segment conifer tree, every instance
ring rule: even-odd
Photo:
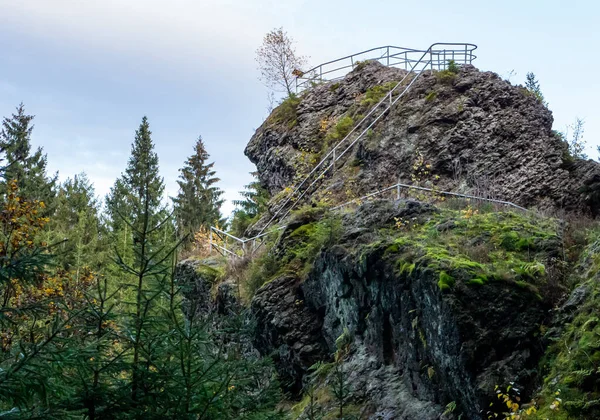
[[[96,272],[100,272],[102,265],[106,262],[108,245],[106,235],[100,223],[99,210],[99,204],[94,194],[94,188],[84,172],[66,180],[59,188],[56,196],[54,213],[51,219],[45,236],[48,243],[55,243],[63,241],[55,252],[57,261],[64,270],[72,270],[79,274],[83,267],[87,267]]]
[[[252,182],[244,186],[245,190],[238,193],[244,198],[241,200],[236,200],[232,203],[237,207],[233,214],[231,225],[231,230],[235,236],[243,236],[250,224],[258,218],[260,214],[266,211],[268,207],[269,194],[266,188],[263,187],[257,177],[257,173],[252,171],[251,175],[255,178]]]
[[[202,227],[207,228],[215,224],[222,224],[222,218],[220,212],[220,208],[223,202],[221,198],[223,192],[216,185],[220,180],[215,175],[214,162],[208,163],[209,155],[200,136],[194,146],[194,154],[187,159],[184,166],[180,171],[180,176],[178,181],[179,189],[178,195],[173,200],[178,231],[181,236],[192,235]]]
[[[4,154],[4,167],[3,176],[7,182],[15,180],[23,197],[27,199],[43,201],[48,207],[54,197],[54,187],[57,179],[56,175],[50,178],[46,174],[47,157],[43,152],[42,148],[38,148],[32,155],[31,150],[31,135],[34,127],[32,123],[34,116],[26,114],[23,104],[20,104],[10,118],[4,118],[0,132],[0,148]],[[7,184],[3,182],[0,186],[0,194],[7,193]]]

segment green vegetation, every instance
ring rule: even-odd
[[[547,107],[547,103],[541,90],[539,82],[536,78],[534,73],[528,72],[526,75],[525,87],[527,91],[537,99],[542,104]]]
[[[280,398],[277,380],[269,379],[258,385],[255,378],[271,378],[272,368],[268,361],[258,358],[247,360],[240,351],[239,336],[248,334],[240,317],[230,316],[217,331],[212,322],[196,315],[195,307],[184,312],[183,285],[176,284],[174,272],[178,242],[175,223],[163,201],[164,186],[147,118],[143,119],[136,133],[127,167],[107,198],[105,217],[101,218],[93,187],[83,173],[55,188],[45,173],[45,159],[40,148],[33,157],[29,155],[30,118],[21,106],[11,119],[4,119],[3,145],[15,151],[6,154],[6,167],[15,170],[1,172],[0,223],[0,417],[15,419],[71,419],[210,418],[271,419],[280,417],[274,405]],[[202,171],[184,167],[185,186],[212,179],[213,173],[200,154]],[[221,269],[201,264],[197,270],[209,281],[218,282],[223,276]],[[212,201],[216,208],[211,212],[200,204],[205,216],[218,214],[218,202]],[[223,347],[225,339],[234,344]]]
[[[252,261],[246,272],[243,284],[246,294],[245,298],[249,301],[258,288],[277,277],[286,273],[304,278],[309,272],[315,260],[323,248],[333,244],[339,237],[341,230],[341,222],[335,215],[323,217],[323,209],[306,206],[294,212],[293,216],[297,220],[302,220],[306,222],[292,231],[285,230],[279,239],[277,247],[257,258]],[[277,238],[271,238],[271,244],[266,248],[271,248]]]
[[[301,100],[298,96],[294,94],[290,94],[290,96],[284,99],[273,111],[267,120],[272,124],[283,125],[290,129],[294,127],[297,123],[297,108]]]
[[[600,287],[597,282],[600,271],[600,243],[597,238],[582,255],[582,278],[586,279],[580,286],[587,289],[587,296],[583,303],[574,308],[575,312],[572,322],[566,326],[562,335],[548,337],[554,342],[547,353],[542,366],[547,373],[538,402],[541,409],[538,414],[540,419],[548,417],[553,419],[590,418],[600,418]],[[560,411],[550,408],[555,402],[558,394],[560,398]]]
[[[336,125],[327,133],[326,140],[337,140],[335,141],[341,140],[347,136],[347,135],[352,129],[354,125],[354,120],[351,116],[345,115],[337,121]]]
[[[399,228],[385,231],[385,237],[390,238],[383,241],[386,257],[395,259],[397,272],[401,275],[410,275],[416,267],[425,267],[438,273],[440,289],[446,291],[452,289],[458,280],[468,285],[483,285],[491,281],[506,281],[516,284],[522,282],[535,291],[537,287],[545,285],[547,274],[545,268],[548,247],[558,246],[559,240],[556,234],[556,223],[551,220],[536,220],[529,216],[509,212],[480,214],[471,210],[456,211],[452,210],[443,210],[422,224],[413,223],[401,224]]]
[[[201,229],[206,230],[215,225],[224,225],[225,221],[221,217],[220,208],[224,201],[221,197],[224,192],[215,185],[221,180],[215,176],[214,163],[208,163],[209,155],[200,136],[194,147],[194,154],[186,160],[184,167],[180,169],[180,176],[177,182],[179,187],[178,195],[173,198],[174,212],[177,230],[179,237],[186,237],[184,244],[188,246],[193,243],[194,235]]]
[[[433,91],[431,91],[426,95],[425,100],[428,102],[433,101],[437,96],[437,92]]]
[[[239,193],[244,199],[232,201],[236,207],[231,222],[231,233],[235,236],[240,237],[244,237],[245,232],[251,224],[259,220],[262,214],[266,211],[268,201],[270,196],[266,188],[263,187],[257,177],[257,172],[250,173],[254,179],[250,184],[244,186],[245,190]]]
[[[372,107],[381,101],[398,83],[397,81],[391,81],[384,84],[374,86],[366,91],[360,102],[360,105],[368,107]]]
[[[460,71],[460,66],[454,61],[456,60],[448,60],[447,67],[447,69],[445,69],[451,73],[458,74]]]

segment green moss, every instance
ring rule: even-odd
[[[428,102],[433,101],[437,96],[437,92],[433,91],[431,91],[426,95],[425,100]]]
[[[398,274],[412,273],[415,267],[425,267],[435,272],[441,277],[438,283],[441,289],[450,291],[453,282],[444,280],[446,275],[470,285],[484,285],[492,281],[501,281],[510,283],[523,282],[528,284],[527,289],[537,295],[539,287],[546,283],[547,274],[544,264],[548,255],[547,243],[557,243],[556,230],[556,222],[550,219],[546,220],[509,212],[475,214],[466,219],[463,212],[452,210],[443,210],[424,221],[401,229],[389,229],[385,235],[392,238],[383,245],[384,257],[396,260],[395,267]],[[449,221],[453,221],[453,228],[445,231],[439,231],[438,226]]]
[[[485,285],[487,281],[482,278],[478,277],[470,280],[469,280],[468,284],[470,285],[481,286]]]
[[[377,85],[367,90],[362,98],[360,103],[362,106],[371,107],[375,105],[381,101],[398,83],[397,81],[391,81],[381,85]]]
[[[588,297],[577,309],[572,322],[566,326],[563,333],[547,351],[542,367],[546,372],[542,389],[537,399],[538,405],[542,408],[539,412],[539,418],[600,418],[600,286],[597,277],[600,267],[598,256],[598,241],[583,253],[582,260],[587,262],[582,266],[587,267],[583,277],[587,279],[581,284],[588,289]],[[557,397],[561,399],[561,417],[552,417],[558,412],[550,409],[550,405],[554,402]]]
[[[446,84],[452,84],[456,78],[457,74],[448,70],[444,70],[440,71],[434,72],[439,82]]]
[[[326,137],[326,140],[342,140],[352,129],[354,125],[354,119],[347,115],[338,120],[338,121],[334,127],[329,131]]]
[[[334,92],[339,88],[340,84],[341,83],[333,83],[329,88],[330,91],[333,92]]]
[[[223,277],[224,273],[223,269],[215,268],[211,266],[202,264],[202,265],[197,266],[196,271],[203,279],[212,284],[216,283],[218,281]]]
[[[455,279],[444,271],[443,271],[439,273],[439,278],[438,285],[440,289],[440,290],[445,291],[450,289],[455,286],[454,285],[455,283]]]
[[[277,107],[273,111],[269,117],[268,121],[273,124],[277,124],[284,125],[291,129],[297,124],[297,108],[301,100],[297,95],[293,94],[287,98]]]

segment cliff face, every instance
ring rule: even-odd
[[[471,202],[435,199],[426,195],[368,202],[334,211],[331,206],[398,182],[509,200],[523,206],[596,215],[600,207],[600,164],[570,157],[566,145],[551,131],[552,114],[524,88],[512,86],[495,75],[465,65],[458,72],[423,73],[401,101],[384,116],[320,184],[316,194],[298,204],[275,237],[268,236],[263,253],[228,270],[185,262],[177,275],[187,291],[185,304],[190,316],[228,317],[241,313],[252,332],[242,338],[245,353],[271,356],[282,388],[293,402],[287,411],[291,418],[452,419],[520,418],[538,408],[540,418],[598,418],[600,348],[598,310],[599,245],[591,245],[578,260],[590,226],[575,219],[576,231],[560,220],[542,217],[539,212],[513,212]],[[271,209],[262,216],[263,224],[285,196],[337,142],[341,140],[406,72],[367,62],[339,82],[320,85],[282,103],[254,134],[245,152],[257,166],[260,180],[272,195]]]
[[[410,419],[438,419],[452,401],[468,419],[487,418],[486,411],[493,400],[496,385],[516,383],[525,398],[530,397],[538,379],[536,368],[544,348],[539,328],[549,321],[548,312],[552,305],[551,259],[560,253],[560,241],[554,232],[555,226],[512,214],[478,214],[467,218],[459,211],[441,210],[412,201],[366,203],[355,211],[341,216],[326,216],[338,221],[329,245],[324,245],[305,271],[299,268],[297,257],[321,228],[332,223],[299,217],[291,222],[274,251],[281,265],[276,275],[256,293],[252,306],[260,326],[254,340],[260,352],[273,355],[280,374],[289,391],[297,393],[315,381],[308,368],[319,361],[331,363],[342,336],[348,336],[348,353],[343,363],[348,389],[348,404],[358,403],[369,418]],[[326,390],[333,379],[329,377],[317,383]],[[396,220],[410,220],[409,224],[398,227]]]
[[[423,73],[407,93],[338,166],[337,172],[323,181],[327,190],[339,199],[350,198],[400,181],[415,183],[414,164],[421,158],[431,166],[430,176],[440,188],[453,191],[474,192],[514,202],[521,205],[597,213],[599,208],[600,166],[595,162],[570,158],[565,145],[551,130],[553,118],[550,111],[524,88],[512,85],[491,72],[481,72],[471,66],[463,66],[457,75],[447,72]],[[289,186],[293,186],[324,154],[330,146],[340,140],[406,72],[402,70],[385,67],[376,63],[367,63],[351,73],[343,81],[320,85],[302,93],[299,98],[287,101],[275,111],[256,132],[244,152],[257,166],[261,182],[274,194]]]

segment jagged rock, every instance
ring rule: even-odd
[[[331,356],[326,351],[326,347],[321,334],[321,321],[317,315],[306,308],[299,284],[299,279],[293,275],[283,275],[272,280],[258,290],[252,302],[252,312],[255,318],[257,325],[254,341],[255,346],[261,353],[271,355],[277,367],[282,385],[286,390],[297,395],[302,389],[302,379],[309,367],[318,361],[327,359]]]
[[[540,327],[549,317],[550,306],[532,289],[507,281],[491,281],[482,286],[457,283],[451,293],[445,293],[439,285],[439,273],[425,264],[406,272],[398,271],[397,261],[386,256],[390,244],[376,245],[382,228],[395,228],[395,220],[400,217],[414,219],[415,224],[423,224],[438,212],[433,206],[412,201],[377,201],[367,203],[341,217],[343,231],[335,245],[323,250],[314,263],[307,279],[302,283],[296,275],[284,274],[267,283],[259,290],[251,305],[257,322],[256,347],[264,354],[273,354],[280,375],[290,391],[299,392],[309,366],[319,360],[328,361],[336,350],[336,339],[347,332],[354,338],[351,355],[344,365],[353,399],[370,409],[370,418],[409,419],[439,419],[449,402],[454,401],[468,419],[483,419],[496,385],[514,382],[523,389],[523,398],[529,397],[538,379],[536,368],[543,351]],[[279,246],[287,246],[284,239]]]
[[[590,160],[569,159],[565,144],[552,133],[552,113],[524,88],[512,85],[493,72],[481,72],[467,64],[456,77],[425,71],[407,93],[373,128],[372,133],[360,141],[344,162],[340,162],[336,173],[324,180],[324,188],[342,195],[348,188],[358,196],[400,181],[410,183],[417,151],[431,166],[431,176],[439,176],[438,187],[453,191],[469,191],[514,202],[520,205],[597,213],[600,208],[600,164]],[[387,67],[373,62],[358,67],[343,80],[318,86],[302,93],[296,109],[293,124],[279,122],[275,117],[268,118],[250,140],[245,153],[257,166],[261,182],[273,194],[294,183],[296,178],[307,172],[324,152],[324,124],[329,129],[344,115],[352,116],[355,122],[369,111],[369,106],[361,105],[366,91],[376,85],[404,78],[406,71]],[[353,161],[360,161],[360,166],[350,171]]]

